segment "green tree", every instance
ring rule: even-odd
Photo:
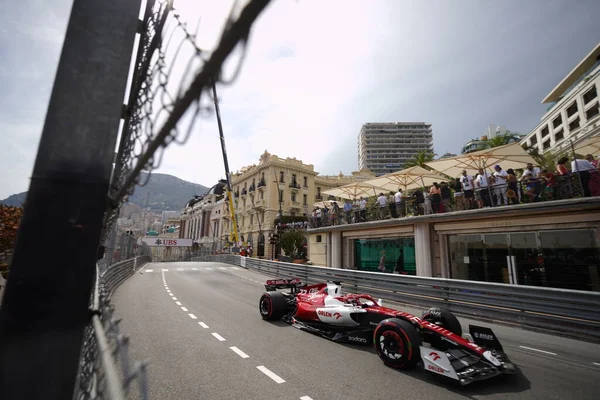
[[[554,172],[556,168],[557,162],[562,157],[568,155],[564,152],[556,153],[550,152],[540,153],[537,148],[529,148],[526,146],[523,148],[529,153],[541,170],[547,169],[549,171]]]
[[[432,161],[433,161],[436,154],[430,151],[421,151],[415,155],[414,159],[410,160],[405,163],[404,168],[407,168],[415,166],[419,166],[429,170],[432,169],[425,164]]]
[[[508,131],[505,134],[499,135],[491,138],[483,142],[481,146],[481,150],[486,149],[497,147],[516,142],[520,141],[521,137],[519,134]]]
[[[296,230],[290,230],[283,233],[281,237],[281,246],[287,256],[294,258],[298,253],[304,242],[304,235],[300,231]]]

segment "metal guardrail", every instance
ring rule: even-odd
[[[111,265],[103,270],[97,268],[96,280],[91,305],[91,323],[87,328],[85,333],[80,364],[80,370],[75,398],[79,400],[107,399],[114,400],[121,400],[125,398],[132,380],[138,380],[140,391],[140,397],[144,400],[148,399],[148,394],[146,378],[146,363],[136,362],[131,371],[129,362],[128,349],[129,338],[121,333],[119,326],[120,321],[114,317],[114,306],[110,303],[110,299],[115,290],[127,279],[151,260],[149,256],[140,256]]]
[[[275,277],[288,278],[298,277],[309,283],[321,282],[327,280],[339,280],[346,291],[354,293],[367,293],[373,296],[401,303],[423,307],[440,306],[462,315],[483,319],[506,322],[530,329],[544,330],[589,340],[600,341],[600,293],[561,289],[437,278],[409,276],[386,273],[329,268],[309,265],[284,263],[230,255],[214,255],[193,258],[192,261],[209,261],[226,263],[244,267]]]

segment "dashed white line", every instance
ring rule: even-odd
[[[600,363],[594,362],[592,363],[595,364],[593,365],[600,366]]]
[[[169,295],[173,297],[174,296],[173,293],[169,293]]]
[[[237,267],[231,267],[235,270],[239,270],[239,268]]]
[[[311,397],[307,396],[303,396],[299,399],[302,400],[313,400]]]
[[[558,354],[551,352],[547,351],[538,349],[525,346],[518,346],[521,348],[529,350],[536,351],[542,353],[556,356]]]
[[[249,356],[245,353],[236,347],[235,346],[233,346],[229,348],[237,354],[242,358],[249,358]]]
[[[145,272],[153,272],[153,269],[146,269]]]
[[[198,318],[193,314],[191,313],[187,314],[191,317],[189,318],[196,319]]]
[[[284,383],[286,381],[265,367],[263,366],[257,366],[257,369],[264,373],[266,375],[277,383],[279,383],[277,384]]]
[[[212,268],[208,267],[206,267],[205,270],[212,270]]]
[[[197,271],[198,271],[198,268],[192,268],[192,270]]]
[[[168,269],[164,269],[163,267],[162,271],[164,272],[168,272],[170,270]]]
[[[177,268],[177,271],[182,271],[185,269],[181,268]]]
[[[225,270],[228,268],[224,267],[219,267],[220,270]]]
[[[177,301],[177,298],[176,297],[172,297],[173,300],[176,301]]]
[[[198,322],[198,323],[202,328],[207,329],[209,328],[209,326],[203,322]]]
[[[168,293],[172,293],[171,292],[168,288],[167,291]]]
[[[183,310],[182,311],[186,312],[189,311],[186,307],[179,307]]]
[[[212,333],[212,334],[217,340],[221,341],[225,341],[225,338],[224,338],[220,335],[217,333]]]
[[[183,304],[178,301],[176,301],[176,304],[180,306]]]

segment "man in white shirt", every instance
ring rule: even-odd
[[[498,164],[493,168],[495,169],[494,178],[494,183],[493,187],[494,189],[494,193],[496,197],[498,206],[503,205],[507,205],[508,203],[507,199],[506,194],[508,188],[507,181],[508,176],[507,172],[502,169]]]
[[[364,223],[367,219],[367,215],[366,217],[367,209],[367,200],[363,197],[361,197],[359,201],[360,218]]]
[[[399,217],[403,217],[405,216],[404,211],[404,205],[403,198],[402,189],[399,188],[397,192],[395,193],[394,198],[396,208],[397,216]]]
[[[587,197],[591,196],[589,188],[590,172],[596,169],[590,161],[581,159],[574,159],[571,163],[571,169],[573,173],[578,173],[581,179],[582,188],[584,193],[584,196]]]
[[[532,163],[528,163],[526,168],[523,173],[521,177],[522,182],[525,182],[526,184],[525,194],[529,196],[534,202],[540,192],[540,184],[539,180],[540,170],[538,167],[534,167]]]
[[[488,186],[489,186],[490,174],[486,171],[481,168],[480,167],[478,175],[474,182],[475,186],[479,189],[477,193],[477,196],[480,208],[487,207],[491,206],[490,192]]]
[[[387,199],[383,193],[380,193],[378,199],[377,197],[377,202],[379,206],[379,219],[385,219],[387,216]]]
[[[470,209],[474,208],[474,185],[472,176],[468,175],[466,170],[462,170],[462,175],[460,179],[461,184],[465,199],[468,203]]]

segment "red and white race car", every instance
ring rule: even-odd
[[[260,297],[259,308],[262,318],[266,320],[283,320],[295,327],[340,342],[363,344],[373,344],[379,357],[390,367],[405,369],[412,368],[421,362],[425,370],[453,379],[462,385],[504,374],[514,374],[517,370],[515,365],[510,362],[497,338],[490,328],[472,325],[468,326],[470,335],[463,337],[462,328],[457,318],[446,309],[430,308],[420,318],[411,314],[382,306],[382,302],[367,294],[342,294],[341,282],[329,282],[312,285],[303,285],[299,279],[267,280],[265,287],[267,291]],[[280,292],[276,289],[290,289]]]

